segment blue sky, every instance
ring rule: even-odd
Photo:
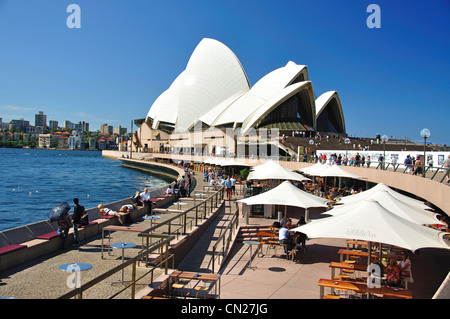
[[[430,142],[450,144],[448,124],[450,93],[450,0],[419,1],[337,0],[225,0],[126,0],[0,0],[0,117],[5,121],[22,117],[34,124],[34,114],[44,110],[48,120],[55,119],[62,125],[64,120],[89,122],[91,130],[99,129],[101,123],[130,128],[132,119],[144,118],[153,102],[184,69],[191,54],[202,38],[213,38],[227,45],[236,55],[243,66],[252,85],[269,72],[283,66],[290,60],[307,66],[316,97],[329,90],[338,90],[343,107],[348,135],[370,137],[377,134],[421,140],[419,133],[425,127],[431,130]],[[381,29],[369,29],[366,24],[367,6],[372,3],[379,4],[381,11]],[[68,5],[74,3],[81,7],[81,29],[69,29],[66,24]]]

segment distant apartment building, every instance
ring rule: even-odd
[[[72,121],[65,120],[64,123],[64,128],[70,130],[74,129],[75,127],[74,123],[70,122]]]
[[[40,110],[38,114],[35,114],[35,126],[38,127],[43,127],[45,130],[45,128],[47,125],[47,116],[41,111]]]
[[[58,148],[65,148],[63,149],[69,148],[69,137],[65,136],[60,136],[58,139]]]
[[[121,126],[117,126],[114,130],[114,134],[121,135],[125,135],[127,132],[127,128],[122,128]]]
[[[89,150],[96,150],[97,148],[97,141],[95,137],[90,137],[89,140]]]
[[[7,132],[6,132],[2,134],[2,141],[11,141],[13,137],[12,137],[11,133]]]
[[[26,130],[30,123],[22,118],[18,119],[20,120],[12,120],[9,126],[10,131],[11,130],[15,130],[26,131]]]
[[[101,133],[108,134],[113,134],[113,126],[109,126],[106,122],[105,124],[101,124],[100,131]]]
[[[59,128],[58,127],[58,121],[53,119],[49,121],[49,128],[50,130],[55,129]]]
[[[56,148],[58,145],[58,140],[59,136],[58,135],[48,134],[39,134],[39,148]]]

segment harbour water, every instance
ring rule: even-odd
[[[170,177],[153,175],[121,166],[120,161],[103,157],[99,151],[84,151],[0,148],[0,231],[40,221],[47,219],[47,214],[55,205],[67,201],[72,208],[70,212],[73,212],[73,198],[78,197],[81,203],[86,209],[94,207],[101,203],[110,203],[131,196],[137,191],[142,191],[146,186],[151,190],[159,188],[173,181]]]

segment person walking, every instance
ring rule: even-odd
[[[441,166],[443,169],[444,167],[446,171],[444,173],[445,175],[443,176],[447,178],[447,183],[449,183],[450,181],[450,155],[448,155],[447,159],[445,159]]]
[[[226,191],[227,199],[229,200],[231,199],[232,183],[229,176],[228,176],[226,180],[224,182],[225,188],[226,186]]]

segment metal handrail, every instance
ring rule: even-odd
[[[384,163],[384,169],[383,166],[383,162],[378,162],[378,164],[375,169],[386,170],[388,169],[389,165],[393,166],[392,170],[395,172],[399,169],[397,168],[403,167],[403,171],[401,172],[404,174],[408,174],[407,169],[410,168],[410,174],[421,176],[425,178],[427,178],[426,174],[431,170],[431,171],[435,170],[433,175],[429,178],[433,181],[434,179],[438,173],[444,171],[441,179],[438,183],[442,183],[444,180],[446,173],[445,171],[449,171],[450,169],[445,167],[437,166],[424,166],[423,164],[417,165],[411,165],[413,164],[408,165],[403,163],[397,164],[399,163],[385,162]],[[422,168],[421,172],[414,174],[414,169],[418,167]]]
[[[183,228],[183,233],[187,233],[187,214],[195,210],[195,220],[197,224],[199,213],[199,208],[202,207],[203,209],[203,218],[206,218],[208,207],[211,214],[214,208],[218,205],[219,201],[223,200],[225,187],[221,186],[219,190],[205,199],[201,201],[197,204],[170,218],[162,222],[142,231],[142,233],[148,233],[152,232],[161,227],[168,225],[169,229],[167,233],[172,234],[172,224],[179,219],[182,219],[180,224],[175,225],[180,227],[176,230]],[[206,203],[210,202],[209,208]],[[188,222],[192,224],[192,221]]]
[[[82,299],[83,292],[92,287],[98,284],[103,281],[109,277],[126,268],[132,264],[132,278],[131,283],[119,292],[120,293],[131,286],[131,299],[134,299],[135,293],[135,285],[137,281],[143,278],[143,276],[136,280],[136,263],[141,259],[147,256],[154,251],[158,249],[162,249],[165,245],[166,250],[165,253],[168,254],[169,245],[172,240],[175,239],[175,236],[165,235],[154,235],[165,239],[141,253],[134,257],[113,268],[101,275],[97,277],[77,288],[59,297],[58,299],[67,299],[75,297]],[[168,262],[166,257],[166,266],[165,270],[167,274],[168,268]],[[111,298],[117,295],[118,293],[115,293]]]
[[[220,256],[225,257],[227,253],[227,251],[230,246],[230,242],[232,241],[233,229],[237,229],[239,226],[239,210],[237,209],[230,222],[227,226],[222,234],[218,238],[212,249],[212,255],[211,260],[212,270],[211,270],[214,275],[215,271],[215,264],[216,260],[220,264],[219,260]],[[222,249],[217,250],[218,244],[222,244]],[[231,205],[230,208],[231,210]]]
[[[172,222],[180,218],[183,220],[177,231],[182,228],[185,234],[187,231],[187,225],[190,224],[192,230],[192,220],[187,223],[187,214],[195,209],[195,220],[197,224],[198,218],[199,208],[203,206],[203,218],[206,218],[208,208],[211,214],[219,201],[223,200],[225,187],[221,187],[218,191],[194,206],[159,224],[144,230],[137,235],[142,238],[144,249],[136,256],[128,260],[99,276],[77,288],[59,297],[58,299],[67,299],[75,297],[82,299],[83,292],[96,285],[118,272],[132,265],[132,281],[122,289],[108,298],[113,298],[127,289],[131,287],[131,299],[134,299],[136,282],[140,280],[154,270],[156,267],[151,270],[140,277],[136,279],[136,267],[140,260],[145,259],[148,263],[148,255],[156,250],[160,249],[161,259],[159,265],[165,264],[165,272],[167,275],[168,269],[168,263],[170,258],[172,258],[172,269],[174,264],[174,258],[168,254],[169,246],[170,242],[176,238],[171,232]],[[155,234],[149,233],[156,229],[169,224],[169,234]],[[149,245],[149,238],[157,238],[161,240]],[[209,201],[210,203],[209,207],[206,206]],[[144,246],[144,238],[147,239]],[[166,248],[163,253],[164,246]],[[167,256],[163,257],[164,253]]]

